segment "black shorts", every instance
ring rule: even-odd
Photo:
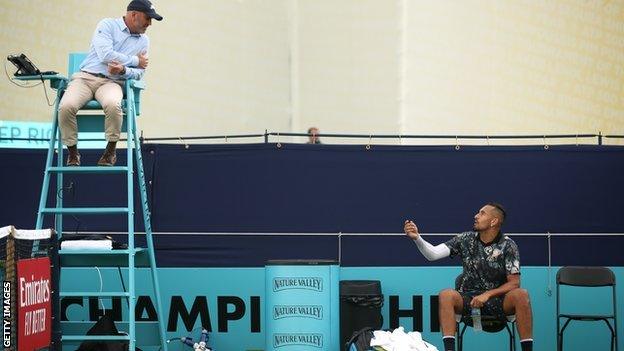
[[[504,296],[497,296],[489,299],[481,308],[481,316],[490,316],[494,319],[506,322],[507,318],[503,308],[503,302]],[[460,292],[463,302],[462,321],[468,325],[472,325],[472,321],[471,314],[472,307],[470,305],[472,298],[480,294],[480,292],[468,293],[464,292]]]

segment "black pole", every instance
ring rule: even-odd
[[[601,131],[599,131],[598,138],[598,145],[602,145],[602,135]]]

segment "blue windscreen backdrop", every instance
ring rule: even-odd
[[[509,215],[504,230],[510,233],[624,233],[624,148],[613,146],[512,146],[462,147],[457,151],[454,146],[372,146],[369,151],[363,146],[281,144],[190,145],[189,149],[181,145],[144,144],[143,151],[154,232],[169,233],[157,238],[158,254],[166,265],[245,266],[261,266],[266,258],[336,258],[336,236],[204,236],[200,233],[401,233],[405,218],[415,220],[422,233],[456,233],[471,229],[474,214],[485,202],[494,201],[504,204]],[[0,149],[0,160],[5,168],[0,176],[4,199],[0,213],[0,225],[12,224],[21,228],[34,228],[45,161],[45,150],[23,149]],[[65,175],[63,188],[51,191],[49,205],[53,206],[54,191],[63,196],[65,206],[123,206],[126,192],[124,175]],[[405,237],[343,237],[343,260],[354,265],[367,265],[361,256],[382,257],[373,265],[405,265],[419,261]],[[98,216],[64,216],[65,231],[125,231],[126,217]],[[624,247],[623,237],[604,237],[584,243],[585,250],[608,248],[612,254],[588,256],[587,263],[624,265],[616,247]],[[522,246],[525,264],[543,265],[544,239]],[[568,244],[566,237],[557,239],[562,252],[553,256],[554,264],[565,264],[577,249],[578,240]],[[83,165],[95,164],[100,154],[99,150],[84,150]],[[125,150],[119,150],[119,164],[125,164]],[[141,219],[137,212],[137,230],[142,230]],[[585,260],[577,255],[575,263]],[[446,238],[433,238],[434,243]]]

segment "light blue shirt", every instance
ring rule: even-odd
[[[144,34],[131,34],[125,23],[123,18],[107,18],[100,21],[97,26],[91,42],[90,51],[80,67],[81,71],[105,75],[112,79],[120,80],[123,79],[141,79],[145,70],[137,67],[139,62],[138,54],[149,51],[149,38]],[[108,72],[108,63],[112,61],[117,61],[126,67],[126,73],[123,75],[110,75]]]

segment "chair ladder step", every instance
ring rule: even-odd
[[[93,166],[87,166],[85,167],[49,167],[47,171],[54,173],[89,173],[100,174],[121,173],[125,173],[128,171],[128,167],[124,166],[103,167]]]
[[[126,207],[81,207],[79,208],[46,208],[42,209],[41,213],[62,214],[119,214],[128,213],[129,209]]]
[[[121,250],[104,250],[90,249],[86,250],[80,249],[63,249],[58,251],[62,268],[63,267],[86,268],[95,266],[102,267],[128,267],[130,254],[134,256],[134,268],[145,268],[150,267],[149,256],[149,250],[145,248],[136,248],[133,250],[129,249]]]

